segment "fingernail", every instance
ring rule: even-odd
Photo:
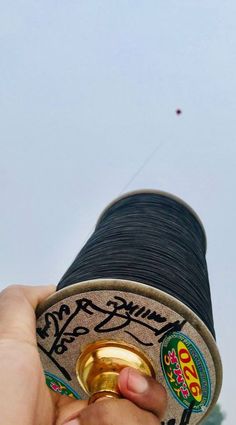
[[[134,369],[129,369],[128,380],[127,384],[127,388],[131,391],[139,394],[144,393],[148,388],[148,383],[146,378]]]
[[[68,422],[67,422],[62,425],[80,425],[80,421],[76,418],[77,419],[73,419]]]

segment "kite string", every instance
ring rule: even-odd
[[[163,142],[160,142],[155,148],[144,160],[140,166],[135,172],[129,180],[125,185],[120,192],[118,196],[119,196],[124,193],[124,192],[130,185],[141,172],[150,161],[155,154],[161,147],[163,144]]]
[[[142,163],[135,172],[119,193],[118,196],[122,195],[124,192],[130,185],[141,172],[150,161],[157,151],[162,147],[163,143],[163,140],[162,142],[158,144],[144,160]],[[83,242],[82,247],[91,235],[94,230],[94,225],[89,231],[86,237]]]

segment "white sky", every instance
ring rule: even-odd
[[[234,327],[235,301],[235,230],[236,208],[235,194],[236,158],[235,136],[236,90],[236,2],[232,0],[129,1],[33,0],[0,0],[0,186],[1,190],[0,237],[0,276],[2,288],[12,283],[32,284],[57,283],[92,230],[101,211],[123,188],[154,149],[159,147],[148,163],[126,190],[152,188],[165,190],[181,197],[195,209],[204,223],[208,239],[208,263],[212,294],[217,338],[224,366],[224,383],[220,402],[227,415],[227,425],[234,425],[235,375],[233,357],[236,348]],[[175,109],[180,107],[183,112],[179,117],[175,113]]]

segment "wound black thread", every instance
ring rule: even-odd
[[[210,291],[207,268],[205,257],[206,251],[206,240],[204,231],[199,220],[193,211],[181,201],[167,194],[151,192],[141,192],[139,193],[129,194],[116,201],[109,207],[105,211],[100,218],[93,233],[72,264],[59,282],[57,290],[61,289],[79,282],[101,278],[122,279],[140,282],[154,287],[171,295],[189,307],[205,324],[215,338]]]

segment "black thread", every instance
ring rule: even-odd
[[[175,297],[195,312],[206,325],[215,338],[210,291],[206,260],[205,261],[206,245],[205,234],[199,221],[193,212],[181,202],[165,194],[142,192],[125,196],[113,204],[105,211],[97,224],[96,229],[62,278],[58,285],[58,290],[78,282],[100,278],[123,279],[141,282],[157,288]]]

